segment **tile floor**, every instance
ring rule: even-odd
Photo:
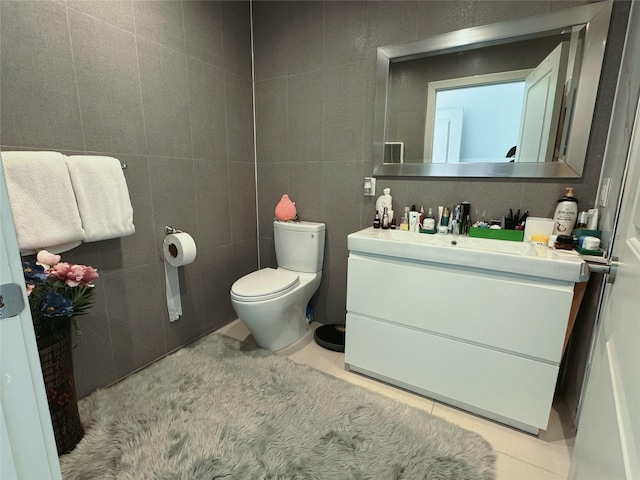
[[[314,343],[312,330],[321,324],[312,323],[312,328],[307,336],[293,345],[279,352],[297,363],[305,364],[336,377],[379,393],[417,408],[422,409],[483,436],[493,447],[497,455],[497,480],[563,480],[567,478],[575,436],[575,432],[563,411],[562,402],[554,402],[548,429],[540,432],[537,437],[426,398],[352,372],[346,371],[344,364],[344,354],[325,349]],[[239,319],[215,332],[249,343],[254,343],[249,331]]]

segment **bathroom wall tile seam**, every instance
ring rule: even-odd
[[[231,122],[238,120],[234,116],[232,111],[228,108],[231,101],[237,100],[234,95],[238,92],[229,89],[230,86],[234,86],[238,84],[242,81],[242,77],[234,72],[224,70],[224,77],[225,107],[225,119],[227,127],[227,133],[226,137],[227,143],[227,157],[230,163],[255,163],[255,148],[254,144],[255,140],[254,125],[253,121],[254,115],[253,111],[254,105],[253,91],[251,83],[247,84],[251,86],[250,113],[251,131],[250,144],[251,148],[247,152],[243,152],[246,156],[237,157],[236,153],[232,151],[233,144],[232,139],[235,141],[235,137],[231,137],[232,130],[229,127]]]
[[[192,114],[191,97],[189,89],[190,84],[189,79],[189,67],[188,62],[189,54],[188,56],[186,33],[184,9],[184,2],[181,3],[182,19],[182,28],[183,46],[185,54],[185,68],[187,84],[187,105],[189,113],[189,134],[191,150],[190,156],[193,160],[194,157],[194,148],[193,125]],[[196,203],[196,218],[198,218],[197,205]],[[194,178],[195,180],[195,169],[193,164],[193,168]],[[195,190],[195,181],[193,187]]]
[[[71,10],[80,14],[91,18],[95,20],[123,31],[127,33],[134,34],[135,36],[135,29],[129,30],[121,26],[107,21],[89,13],[83,11],[79,9],[67,4],[66,6],[67,10]]]
[[[223,71],[223,82],[222,86],[223,92],[224,117],[225,129],[225,150],[224,155],[228,166],[232,163],[230,157],[230,141],[228,124],[229,126],[229,114],[227,104],[228,100],[227,81],[227,76],[228,72]],[[227,183],[227,190],[226,195],[230,206],[233,199],[232,200],[231,176],[228,169],[226,181]],[[229,243],[233,243],[232,229],[230,229]],[[253,141],[255,144],[255,132],[252,132],[253,136]],[[204,279],[202,279],[202,287],[204,293]],[[222,35],[222,42],[224,42],[224,35]],[[253,85],[252,87],[252,98],[253,96]],[[255,122],[253,127],[255,130]]]
[[[104,306],[105,314],[107,319],[106,326],[108,333],[108,337],[109,351],[111,355],[110,362],[112,374],[116,377],[116,354],[113,347],[113,339],[111,322],[107,320],[110,318],[109,309],[109,305],[105,298],[104,302]],[[106,293],[103,289],[100,294],[104,297],[106,297]],[[102,273],[101,271],[100,275],[108,277],[109,273]]]
[[[78,75],[76,66],[75,55],[73,46],[73,42],[71,32],[71,27],[68,14],[69,10],[65,7],[65,16],[67,24],[68,41],[70,46],[72,65],[76,98],[77,106],[79,115],[80,129],[81,132],[84,150],[86,151],[86,138],[81,105],[79,89],[78,84]]]
[[[321,57],[322,79],[321,85],[322,93],[321,130],[321,140],[320,144],[321,148],[321,153],[320,157],[323,162],[326,161],[326,149],[324,144],[325,132],[325,124],[324,119],[327,112],[326,100],[325,77],[326,68],[325,59],[325,53],[327,46],[327,23],[326,2],[323,2],[322,27],[322,52]],[[324,191],[324,173],[321,177],[321,191]],[[322,219],[325,219],[324,202],[322,202]]]
[[[135,31],[135,13],[134,16],[134,30],[128,30],[116,24],[112,23],[73,7],[67,5],[67,9],[71,10],[105,24],[123,31],[124,32],[133,34],[137,37],[143,38],[148,41],[174,51],[184,54],[189,58],[206,64],[216,68],[222,69],[223,66],[212,63],[192,54],[187,50],[186,41],[186,35],[185,38],[185,44],[184,49],[179,49],[155,40]],[[184,15],[183,20],[184,22]]]
[[[43,147],[39,145],[20,145],[2,144],[3,149],[28,150],[33,150],[52,151],[64,153],[68,155],[78,155],[82,154],[95,155],[104,155],[111,156],[126,155],[149,156],[147,153],[140,154],[135,152],[119,151],[95,150],[84,149],[78,150],[53,148],[49,147]],[[209,158],[205,156],[200,157],[196,156],[171,156],[155,155],[152,157],[160,159],[181,160],[209,160]],[[237,163],[247,163],[245,162],[234,162]],[[234,163],[232,160],[230,163]]]
[[[184,2],[181,2],[182,36],[182,41],[185,54],[185,62],[184,62],[186,77],[187,98],[187,103],[189,123],[189,130],[191,167],[193,175],[192,189],[195,193],[196,190],[196,173],[194,157],[194,147],[193,124],[193,112],[191,104],[191,93],[190,91],[188,55],[186,32],[184,8]],[[195,207],[195,221],[196,229],[195,234],[199,234],[200,230],[200,217],[198,209],[198,203],[196,198]],[[167,351],[168,345],[165,331],[165,349]],[[200,296],[202,291],[200,287]],[[196,294],[197,297],[198,292]]]
[[[366,158],[367,146],[365,140],[367,137],[367,124],[366,120],[367,106],[367,94],[366,67],[363,77],[363,93],[361,113],[362,113],[362,136],[363,140],[362,145],[362,154],[363,164]],[[371,38],[372,34],[371,19],[371,2],[367,0],[366,19],[367,42],[370,47],[373,43]],[[368,207],[365,202],[365,198],[362,198],[358,205],[359,209],[359,219],[363,218],[365,211]],[[416,22],[414,37],[417,33],[417,15],[414,15]],[[375,48],[376,55],[372,57],[377,57],[377,48]],[[416,13],[417,11],[417,3],[416,5]],[[346,290],[346,282],[345,284],[345,292]],[[346,303],[346,295],[345,297],[345,305]]]
[[[138,94],[141,108],[143,129],[145,146],[145,153],[148,165],[149,162],[149,144],[147,132],[146,118],[143,97],[140,64],[140,54],[138,36],[136,33],[136,24],[135,11],[132,1],[131,9],[135,49],[138,86]],[[151,180],[148,174],[148,181],[150,192],[151,190]],[[154,240],[158,240],[157,239],[154,231]]]

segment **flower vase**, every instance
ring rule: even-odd
[[[59,455],[70,452],[82,438],[84,434],[79,415],[73,367],[71,318],[63,330],[57,335],[47,338],[37,339],[40,360],[48,403],[57,449]]]

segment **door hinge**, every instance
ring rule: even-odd
[[[24,308],[24,301],[21,286],[15,283],[0,284],[0,319],[9,318],[20,314]]]

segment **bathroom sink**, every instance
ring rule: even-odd
[[[470,237],[436,234],[432,235],[398,230],[386,230],[369,228],[348,235],[348,248],[350,252],[401,258],[401,259],[443,264],[545,278],[563,281],[578,282],[586,281],[589,275],[587,265],[576,252],[558,251],[546,247],[539,251],[529,242],[518,242]]]
[[[529,242],[498,241],[479,238],[473,238],[465,236],[459,236],[435,234],[425,234],[396,230],[375,230],[371,227],[371,231],[374,232],[382,238],[388,238],[393,241],[443,246],[447,246],[508,254],[523,255],[534,252]]]

